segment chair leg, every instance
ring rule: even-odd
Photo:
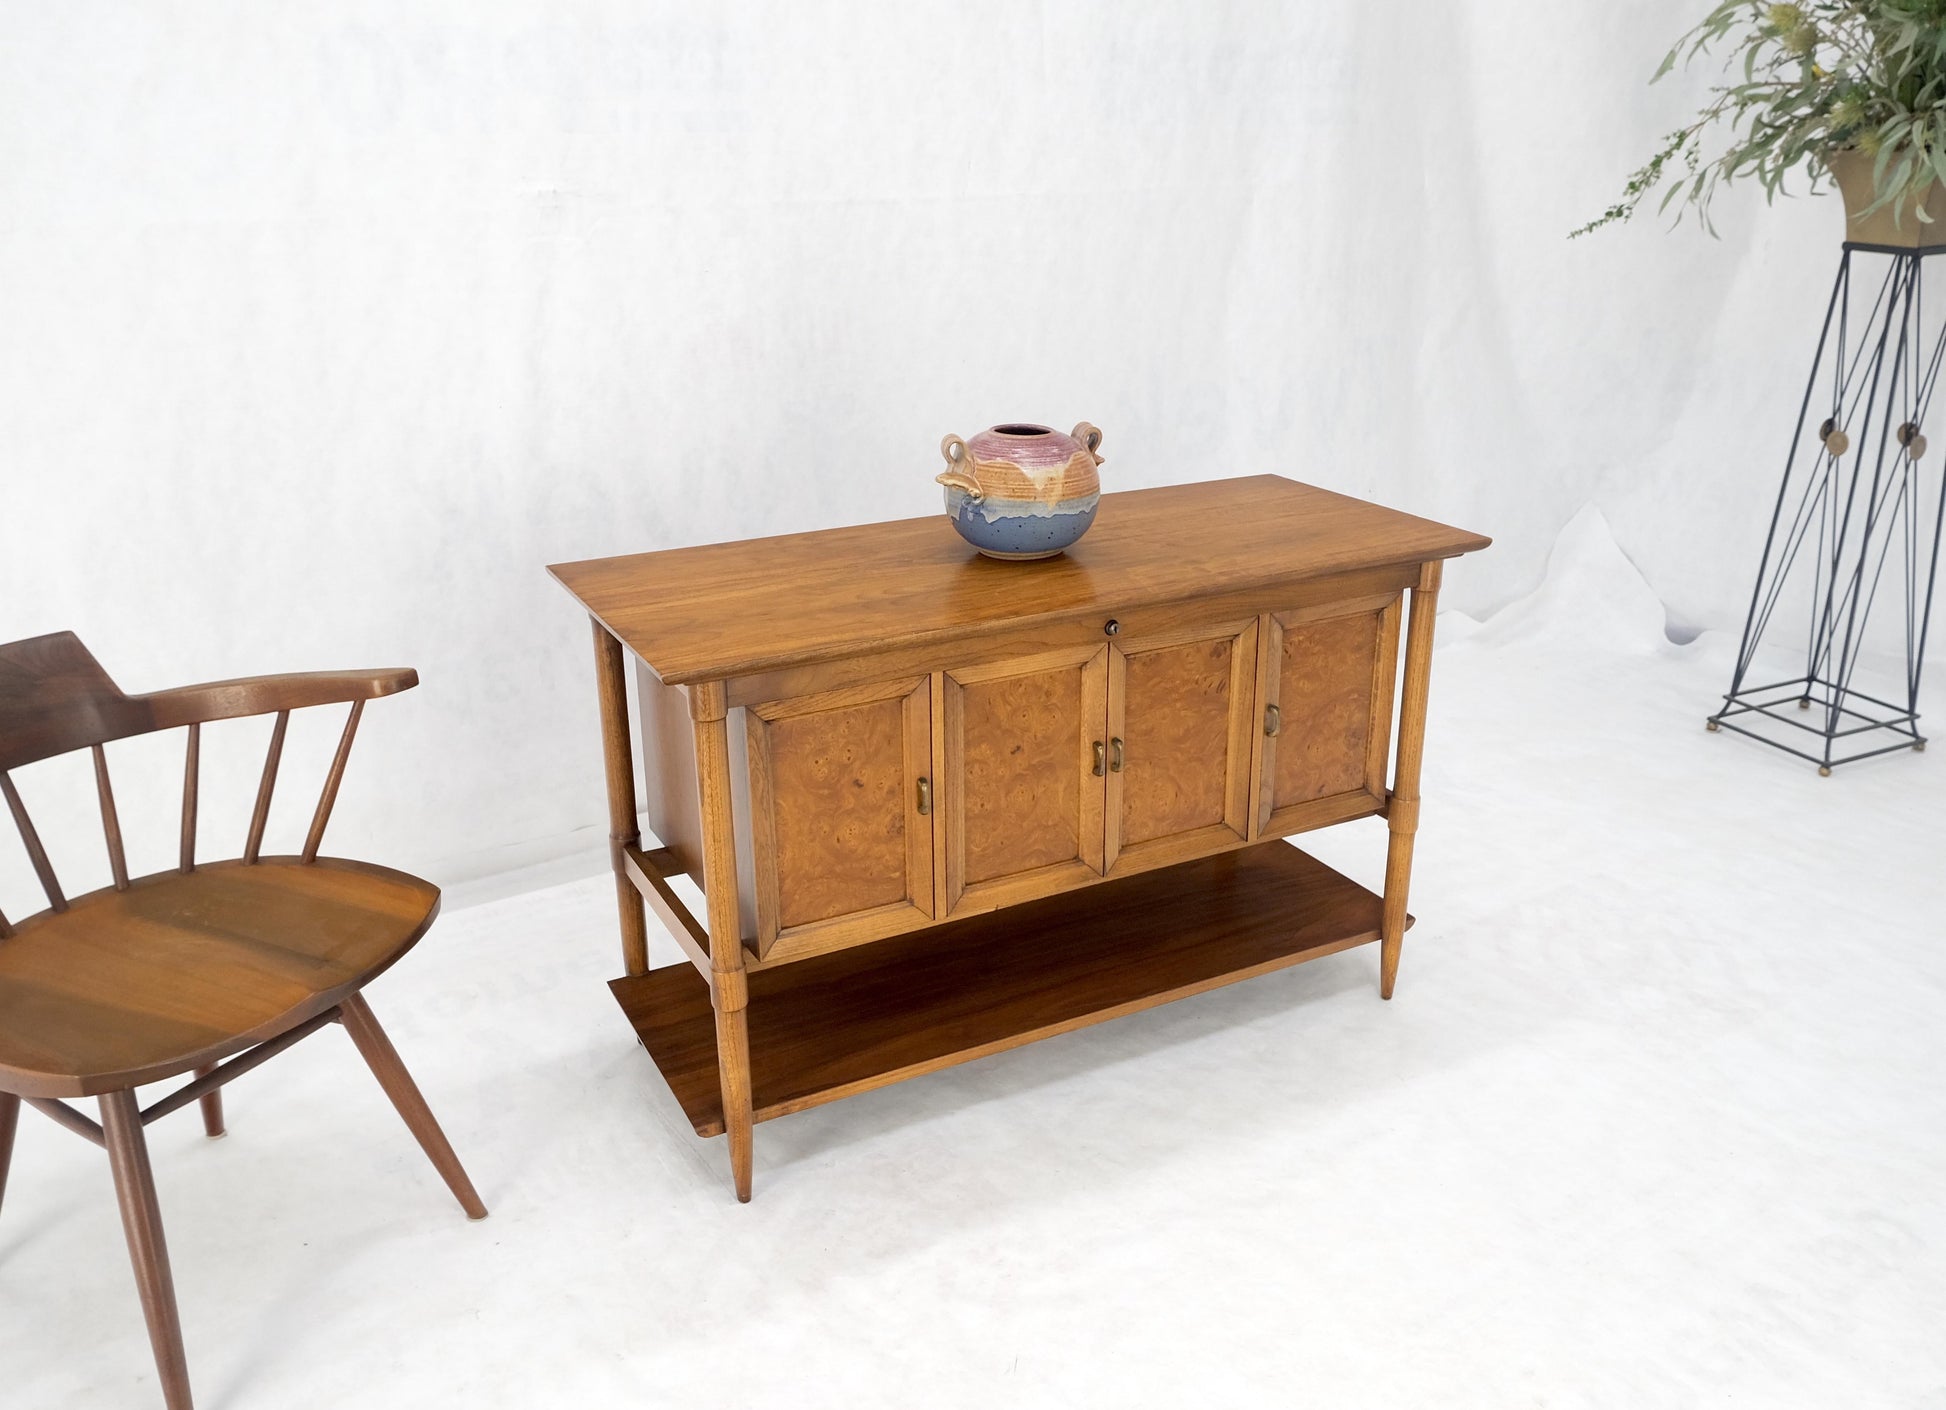
[[[471,1220],[485,1219],[488,1212],[424,1099],[362,995],[354,995],[340,1004],[340,1015],[345,1028],[402,1118]]]
[[[8,1093],[0,1093],[0,1206],[4,1206],[4,1199],[17,1127],[20,1102],[19,1096]]]
[[[135,1093],[126,1090],[101,1096],[102,1122],[126,1235],[165,1400],[168,1410],[192,1410],[191,1392],[174,1289],[152,1173]]]
[[[199,1101],[207,1138],[214,1139],[226,1135],[222,1093],[219,1087],[203,1096]],[[215,1071],[215,1064],[196,1069],[194,1076],[199,1079]]]

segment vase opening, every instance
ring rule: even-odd
[[[1008,424],[997,426],[993,429],[997,434],[1015,437],[1032,437],[1049,435],[1053,433],[1050,427],[1028,424]]]

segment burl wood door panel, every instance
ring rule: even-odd
[[[930,799],[932,701],[930,681],[922,677],[750,707],[746,714],[758,952],[767,956],[775,945],[809,954],[894,934],[922,923],[934,914],[934,853]]]
[[[1259,828],[1261,835],[1281,835],[1374,810],[1383,805],[1398,644],[1400,596],[1394,594],[1272,616],[1266,619],[1265,721],[1260,766]]]
[[[946,917],[985,910],[1098,878],[1102,867],[1103,776],[1096,770],[1098,748],[1105,753],[1107,647],[1089,646],[944,672],[940,678],[942,727],[939,769],[943,804],[939,831]]]
[[[1170,864],[1241,842],[1248,837],[1259,624],[1253,620],[1201,625],[1122,643],[1111,650],[1109,669],[1109,755],[1106,801],[1105,861],[1110,875]]]

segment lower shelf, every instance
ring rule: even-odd
[[[1380,898],[1295,848],[1273,842],[1119,880],[750,975],[748,1023],[756,1120],[765,1120],[1353,947],[1379,938]],[[699,1136],[719,1135],[723,1128],[713,1010],[708,987],[687,963],[613,981],[612,990]]]

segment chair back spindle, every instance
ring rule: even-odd
[[[115,889],[124,892],[130,886],[122,835],[116,808],[103,745],[98,743],[92,746],[92,752],[100,811]]]
[[[337,796],[362,712],[363,700],[352,702],[342,735],[320,797],[302,853],[302,861],[308,864],[315,860]]]
[[[200,744],[201,724],[193,721],[186,728],[185,762],[181,825],[179,871],[187,875],[194,870],[197,823]]]
[[[56,911],[64,911],[69,907],[40,838],[27,812],[17,789],[8,773],[0,770],[0,794],[4,796],[30,860],[51,908]]]
[[[186,875],[197,868],[201,725],[213,721],[274,713],[275,718],[242,861],[250,865],[259,862],[292,709],[335,703],[351,708],[304,843],[302,862],[315,863],[336,802],[365,701],[416,687],[418,673],[406,668],[264,676],[216,682],[131,696],[121,691],[73,633],[62,632],[0,645],[0,790],[52,911],[67,911],[70,905],[9,771],[85,747],[92,751],[99,808],[116,890],[131,886],[123,835],[103,745],[119,739],[179,727],[186,729],[178,870]],[[13,924],[0,914],[0,938],[17,933]]]
[[[243,856],[244,864],[254,864],[258,859],[274,790],[290,713],[288,709],[281,709],[277,713]]]

